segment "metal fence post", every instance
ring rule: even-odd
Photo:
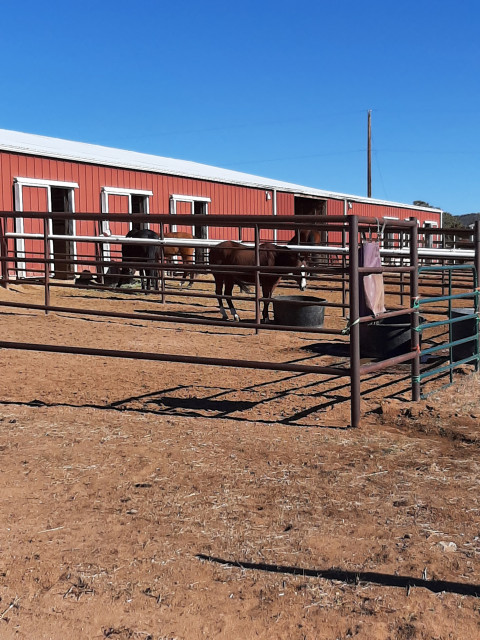
[[[6,217],[0,217],[0,248],[1,270],[1,284],[4,288],[8,288],[8,265],[7,261],[8,257],[8,242],[5,236],[7,224],[7,220]]]
[[[351,390],[351,427],[358,427],[360,422],[360,337],[359,314],[359,259],[358,252],[359,248],[358,243],[358,217],[352,214],[349,218],[349,307],[350,339],[350,368]]]
[[[260,237],[259,228],[256,224],[254,228],[255,234],[255,262],[256,266],[255,277],[255,321],[257,325],[260,323],[260,260]],[[258,326],[255,331],[257,335],[259,333]]]
[[[475,268],[473,285],[476,293],[474,300],[474,308],[477,315],[476,324],[476,341],[475,343],[477,356],[480,352],[480,340],[479,336],[480,324],[480,249],[480,220],[476,219],[474,227],[474,245],[475,253],[474,262]],[[479,372],[480,364],[478,357],[475,364],[475,370]]]
[[[346,313],[346,283],[345,279],[346,265],[346,257],[345,252],[342,252],[341,261],[343,271],[341,275],[342,285],[342,305],[344,305],[342,308],[342,315],[345,319]],[[342,248],[345,249],[346,247],[346,234],[345,225],[342,228]]]
[[[49,257],[50,259],[49,246],[48,233],[49,229],[48,218],[44,217],[43,221],[44,239],[44,286],[45,314],[48,315],[50,303],[50,293],[49,282],[50,278],[49,267]]]
[[[420,335],[418,331],[419,321],[419,311],[418,304],[419,300],[418,237],[418,225],[414,224],[411,228],[410,235],[410,265],[413,269],[410,276],[410,288],[411,308],[415,309],[411,316],[411,346],[413,351],[415,351],[415,356],[412,360],[411,370],[412,380],[412,400],[415,402],[420,400]],[[409,219],[416,222],[416,218],[412,217]]]
[[[160,228],[160,236],[162,243],[160,246],[160,260],[161,264],[160,273],[160,283],[161,303],[164,304],[165,302],[166,295],[165,271],[164,267],[165,261],[165,247],[164,243],[165,237],[164,225],[162,221]],[[157,279],[159,274],[157,272]],[[158,280],[157,283],[158,286]]]

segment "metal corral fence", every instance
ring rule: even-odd
[[[5,301],[0,303],[3,307],[32,309],[53,312],[177,323],[235,327],[260,331],[298,331],[318,336],[342,336],[349,341],[349,366],[327,366],[143,352],[85,348],[66,345],[0,341],[0,348],[19,349],[74,354],[316,374],[349,378],[351,391],[351,425],[356,428],[360,423],[361,380],[363,376],[403,364],[410,364],[413,401],[421,398],[421,382],[429,376],[449,374],[451,382],[454,368],[461,365],[479,366],[479,303],[480,235],[478,222],[473,230],[455,230],[455,239],[463,238],[460,249],[446,249],[452,229],[419,229],[416,219],[399,220],[341,216],[290,216],[176,215],[173,222],[171,214],[78,214],[23,212],[0,212],[1,282],[3,286],[26,281],[44,289],[44,305]],[[155,288],[164,303],[171,270],[199,274],[234,271],[239,268],[208,265],[208,251],[225,237],[231,237],[232,228],[238,229],[240,239],[255,250],[256,264],[241,270],[252,273],[255,295],[241,300],[250,300],[255,310],[254,322],[235,322],[201,317],[157,316],[52,305],[50,295],[51,285],[69,287],[74,285],[108,290],[107,277],[112,268],[121,265],[122,245],[159,245],[159,257],[155,267]],[[310,280],[319,286],[326,281],[341,293],[341,302],[318,301],[319,305],[339,308],[346,324],[343,329],[261,323],[260,303],[273,300],[261,297],[260,276],[268,274],[299,277],[301,269],[259,266],[260,244],[272,241],[308,256]],[[390,357],[381,357],[362,363],[361,326],[374,327],[407,314],[410,343],[404,353]],[[398,304],[378,315],[360,315],[360,293],[362,277],[382,273],[386,293],[397,296]],[[159,239],[133,239],[120,235],[102,235],[100,221],[129,228],[158,228]],[[359,248],[364,241],[377,242],[381,245],[382,265],[374,268],[359,265]],[[168,246],[189,246],[198,250],[192,263],[176,265],[164,255]],[[166,238],[164,228],[173,224],[203,230],[200,236],[188,239]],[[215,298],[215,293],[168,288],[168,296]],[[305,244],[300,241],[302,230],[321,231],[321,244]],[[440,352],[448,352],[447,363],[421,370],[421,365]],[[19,218],[31,220],[35,230],[30,233],[16,231]],[[151,263],[136,261],[128,265],[137,270],[151,268]],[[470,305],[455,316],[457,302],[470,300]],[[467,325],[468,335],[458,334],[454,328]],[[53,233],[60,223],[70,233]],[[441,332],[423,340],[433,329]],[[436,316],[440,319],[427,320],[423,315]],[[421,290],[438,292],[424,295]]]

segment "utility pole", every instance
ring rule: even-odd
[[[372,194],[372,185],[371,162],[371,109],[368,112],[368,130],[367,153],[367,197],[371,198]]]

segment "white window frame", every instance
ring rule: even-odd
[[[424,244],[425,248],[431,249],[434,247],[434,234],[424,234]],[[423,227],[428,228],[438,228],[438,225],[437,221],[425,220],[423,223]],[[436,234],[435,239],[438,240],[438,236]]]
[[[138,189],[103,186],[101,189],[101,208],[102,214],[109,214],[109,196],[112,195],[126,196],[128,199],[128,213],[132,215],[132,195],[139,195],[144,196],[146,205],[145,210],[145,214],[150,214],[150,208],[149,206],[150,202],[149,198],[154,195],[152,190],[142,190]],[[100,222],[100,232],[104,235],[111,235],[109,221],[101,219]],[[110,260],[111,256],[110,251],[110,243],[103,243],[103,256],[104,260]],[[133,229],[131,221],[129,224],[129,230]],[[149,223],[145,223],[145,228],[149,229]]]
[[[394,249],[395,247],[395,238],[392,238],[392,240],[393,246],[386,246],[385,243],[387,233],[390,234],[394,235],[398,233],[399,232],[393,232],[384,230],[384,232],[382,240],[382,248],[385,249]],[[398,217],[390,216],[384,216],[382,217],[386,220],[399,220],[399,218]]]
[[[15,209],[18,212],[23,212],[23,187],[45,188],[47,191],[47,211],[51,212],[52,208],[51,187],[62,188],[69,191],[68,196],[69,200],[70,212],[75,214],[75,203],[74,190],[79,188],[78,183],[45,179],[41,179],[24,177],[14,177],[14,187]],[[17,269],[18,277],[22,278],[26,278],[26,267],[25,238],[15,238],[16,257],[20,259],[17,263]],[[24,217],[15,219],[15,232],[21,234],[25,234]],[[77,257],[77,252],[76,241],[72,241],[72,256],[75,261]],[[53,240],[49,240],[49,247],[50,261],[54,259],[53,244]],[[72,237],[76,235],[76,222],[72,219],[71,232]],[[52,220],[48,218],[48,234],[51,235],[53,229]]]
[[[144,214],[150,214],[150,209],[149,205],[150,203],[149,198],[154,195],[152,190],[144,190],[125,188],[103,186],[101,189],[101,202],[102,214],[109,214],[109,204],[108,199],[110,195],[126,196],[128,199],[128,213],[132,214],[132,195],[140,195],[145,197],[146,209]],[[108,220],[101,220],[101,232],[110,231]],[[129,223],[130,230],[132,227],[132,223]],[[148,222],[145,228],[149,228]]]
[[[198,196],[175,194],[170,194],[170,205],[169,207],[171,215],[177,215],[177,203],[182,202],[189,203],[191,211],[190,212],[193,217],[195,215],[194,210],[195,202],[201,202],[206,204],[206,215],[208,215],[208,206],[211,202],[211,198],[206,197]],[[177,231],[177,224],[171,224],[172,233],[173,232]],[[209,239],[209,228],[207,227],[207,239]],[[191,225],[195,227],[195,224]]]

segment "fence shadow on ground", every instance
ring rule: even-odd
[[[239,568],[243,571],[250,570],[284,574],[305,577],[339,581],[356,585],[363,583],[406,589],[407,595],[412,587],[427,589],[434,593],[448,592],[464,596],[480,597],[480,585],[471,584],[459,582],[439,580],[429,580],[412,577],[374,572],[355,572],[334,568],[321,570],[261,563],[256,563],[233,561],[202,554],[198,554],[194,557],[200,560],[217,564],[224,567]]]
[[[336,417],[331,410],[343,407],[343,411],[350,401],[350,379],[330,376],[321,381],[308,379],[308,374],[298,373],[289,373],[279,378],[246,385],[236,389],[226,387],[192,384],[178,385],[141,394],[134,394],[106,404],[95,402],[78,403],[66,402],[46,402],[36,399],[29,401],[5,401],[0,404],[17,404],[36,407],[75,407],[181,417],[198,417],[211,420],[224,419],[242,422],[249,421],[267,425],[280,424],[284,426],[345,429],[350,427],[344,412]],[[372,383],[361,392],[366,399],[371,394],[382,392],[382,398],[394,397],[408,401],[404,395],[408,388],[409,375],[399,378],[408,385],[399,389],[399,380],[379,379],[375,374],[366,379]],[[386,393],[390,387],[392,393]]]

